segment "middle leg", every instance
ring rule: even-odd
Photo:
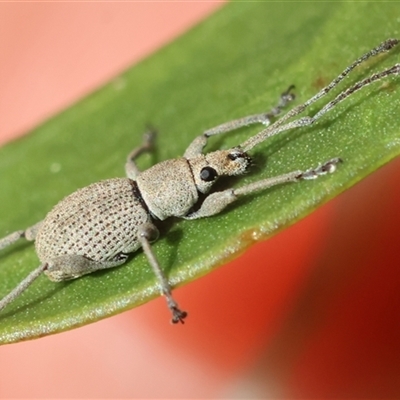
[[[144,134],[143,141],[142,145],[138,147],[131,151],[127,157],[127,160],[125,165],[125,169],[127,177],[133,180],[140,174],[140,172],[134,161],[139,155],[147,151],[150,151],[153,147],[154,142],[156,134],[155,130],[150,130]]]
[[[150,223],[141,225],[138,239],[139,239],[143,250],[160,284],[162,293],[165,297],[169,308],[172,314],[172,323],[184,322],[183,320],[187,317],[187,312],[181,310],[171,294],[172,290],[167,278],[164,274],[154,253],[151,247],[150,241],[151,242],[157,239],[159,233],[156,227]]]

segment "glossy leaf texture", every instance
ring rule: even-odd
[[[232,3],[170,45],[113,80],[107,85],[41,126],[22,139],[9,144],[0,150],[0,236],[27,227],[42,219],[55,203],[78,188],[102,179],[123,175],[125,157],[130,150],[141,142],[142,134],[149,123],[158,129],[157,148],[151,155],[143,155],[139,161],[141,169],[163,160],[180,156],[192,140],[205,129],[240,116],[267,111],[277,103],[280,95],[289,85],[296,84],[296,105],[312,96],[359,56],[389,37],[399,37],[395,5],[390,3],[356,3],[294,3],[295,16],[289,17],[284,3]],[[243,251],[254,242],[265,239],[293,223],[398,155],[400,151],[400,132],[398,118],[400,99],[398,78],[392,77],[364,89],[338,106],[313,126],[281,134],[263,143],[252,151],[256,166],[243,178],[226,180],[217,187],[238,186],[298,169],[307,169],[333,157],[341,157],[344,161],[336,173],[316,180],[277,187],[239,201],[218,216],[196,221],[171,221],[161,225],[162,238],[153,245],[155,252],[173,285],[181,285],[205,274]],[[39,337],[69,329],[112,315],[141,304],[159,295],[157,282],[142,252],[137,252],[125,266],[92,274],[74,281],[55,284],[41,276],[22,296],[0,313],[0,343],[7,343]],[[0,296],[5,295],[39,263],[32,244],[21,241],[1,252]],[[375,58],[355,70],[334,93],[311,107],[304,115],[312,115],[344,88],[400,61],[400,49],[395,50]],[[262,128],[255,126],[209,140],[208,151],[237,145]]]

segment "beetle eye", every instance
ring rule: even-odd
[[[228,158],[232,161],[233,161],[243,156],[242,155],[242,154],[235,152],[237,153],[230,153],[228,154]]]
[[[205,167],[201,170],[200,174],[200,178],[204,181],[208,182],[212,181],[217,177],[217,173],[216,170],[211,167]]]

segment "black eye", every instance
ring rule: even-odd
[[[246,153],[239,149],[232,149],[232,152],[228,153],[227,157],[228,157],[229,160],[234,161],[238,159],[242,159],[248,157]]]
[[[211,167],[205,167],[201,170],[200,174],[200,178],[204,181],[209,182],[214,180],[217,176],[217,172]]]
[[[233,161],[243,156],[242,155],[241,153],[229,153],[228,156],[229,159]]]

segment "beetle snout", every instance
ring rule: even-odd
[[[245,152],[239,148],[232,148],[234,149],[216,151],[212,153],[208,153],[205,157],[208,164],[214,168],[219,176],[228,176],[239,175],[244,174],[251,165],[252,161],[249,155]]]
[[[230,167],[229,169],[232,169],[232,173],[229,173],[229,175],[240,175],[246,172],[252,164],[252,159],[247,153],[242,150],[238,148],[234,148],[228,152],[227,157],[229,161]]]

